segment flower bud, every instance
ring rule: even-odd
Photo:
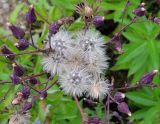
[[[122,102],[118,104],[118,111],[120,112],[128,115],[131,116],[131,113],[128,106],[125,102]]]
[[[20,39],[19,42],[18,42],[14,44],[17,48],[19,50],[24,50],[28,48],[29,46],[29,42],[24,39]]]
[[[114,49],[120,53],[122,53],[122,45],[121,41],[120,34],[116,33],[112,39],[111,39],[109,43],[111,44]]]
[[[22,107],[22,113],[25,113],[32,108],[32,103],[30,102],[26,102]]]
[[[104,17],[102,16],[94,16],[93,21],[93,23],[96,28],[101,26],[104,25]]]
[[[38,84],[38,80],[34,77],[31,77],[29,80],[30,83],[34,85]]]
[[[47,93],[46,91],[42,91],[40,94],[40,100],[42,100],[46,98],[48,94]]]
[[[22,28],[16,26],[9,23],[7,23],[8,26],[12,33],[14,37],[18,39],[22,39],[24,37],[25,33],[23,30],[24,29],[20,29]]]
[[[123,102],[125,97],[125,94],[120,92],[116,92],[114,96],[114,100],[115,100],[120,103],[121,102]]]
[[[31,5],[29,9],[28,13],[26,13],[26,21],[29,23],[27,24],[31,24],[35,22],[37,18],[36,17],[35,11],[33,5]]]
[[[152,83],[152,81],[154,77],[158,72],[158,70],[154,70],[150,72],[143,75],[141,79],[139,81],[140,84],[148,84]]]
[[[145,8],[141,7],[133,11],[133,14],[139,17],[141,17],[145,15]]]
[[[19,77],[17,75],[13,74],[10,76],[10,77],[13,84],[19,84],[21,81]]]
[[[5,53],[6,58],[7,58],[12,61],[15,59],[15,56],[13,52],[8,48],[4,45],[4,47],[3,45],[1,51],[4,55]]]
[[[57,21],[57,22],[52,23],[49,27],[49,31],[50,35],[55,34],[59,31],[59,27],[60,28],[62,24]]]
[[[23,89],[21,91],[22,95],[23,93],[23,97],[25,100],[26,98],[27,100],[30,95],[30,91],[29,87],[23,87]]]
[[[13,69],[13,73],[17,76],[19,77],[23,76],[24,72],[24,71],[23,67],[14,63],[12,65]]]
[[[155,23],[159,25],[160,25],[160,18],[156,17],[150,17],[149,19]]]

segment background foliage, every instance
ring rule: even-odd
[[[160,40],[159,36],[160,32],[160,26],[155,24],[151,22],[146,21],[145,22],[146,18],[141,18],[138,23],[136,23],[127,28],[123,34],[123,46],[124,54],[120,55],[115,54],[116,58],[114,63],[113,61],[114,66],[110,67],[110,71],[115,71],[126,70],[128,75],[127,75],[131,84],[134,85],[140,78],[143,74],[150,71],[154,69],[160,69]],[[31,111],[32,119],[33,124],[41,124],[45,120],[46,116],[49,118],[52,124],[79,124],[81,118],[75,103],[70,97],[64,95],[63,92],[58,89],[58,87],[55,87],[49,90],[49,94],[46,101],[47,105],[47,111],[44,113],[42,110],[40,102],[36,103]],[[133,114],[129,119],[134,120],[134,124],[159,124],[160,122],[159,116],[160,110],[160,89],[158,88],[153,89],[149,88],[144,88],[139,90],[126,92],[129,104]],[[37,11],[50,22],[56,21],[58,19],[65,16],[76,16],[74,12],[74,5],[80,2],[80,0],[30,0],[30,3],[34,4],[36,11]],[[99,5],[101,9],[99,15],[105,16],[105,25],[102,30],[106,30],[103,33],[106,39],[106,42],[112,37],[114,33],[118,31],[121,23],[122,12],[125,6],[126,0],[103,0],[101,4]],[[19,57],[17,61],[24,67],[26,68],[28,74],[36,74],[42,72],[41,60],[41,56],[33,55],[25,55],[24,57]],[[22,88],[19,86],[14,86],[11,90],[6,99],[0,105],[0,124],[6,124],[10,115],[13,111],[11,104],[14,94]],[[14,24],[19,24],[18,20],[27,12],[28,8],[27,4],[22,2],[23,3],[17,3],[13,11],[7,15],[5,15],[9,17],[9,21]],[[38,22],[35,26],[37,28],[33,37],[36,42],[41,46],[41,44],[48,32],[48,25],[40,18],[38,18]],[[0,29],[0,47],[5,43],[16,53],[18,53],[18,49],[17,51],[13,44],[17,41],[10,35],[10,32],[6,28],[1,26]],[[11,64],[4,58],[0,56],[0,80],[8,80],[12,70]],[[124,24],[128,24],[133,16],[132,12],[139,4],[141,0],[130,0],[131,4],[127,10],[124,19]],[[93,116],[97,116],[101,118],[105,116],[103,109],[102,103],[99,104],[94,111],[87,108],[84,109],[89,115]],[[156,1],[152,0],[155,2],[146,1],[146,7],[149,11],[148,10],[148,15],[153,11],[155,15],[160,16],[160,11],[157,11],[155,5]],[[69,28],[69,30],[76,30],[83,27],[83,23],[78,17],[75,22],[71,26],[62,28]],[[0,85],[0,98],[3,97],[9,86],[8,84]],[[154,83],[160,84],[160,76],[159,74],[154,78]],[[113,20],[114,28],[109,26],[108,20]],[[40,77],[39,79],[40,83],[45,81],[46,77]],[[92,4],[94,0],[88,0]],[[105,32],[109,32],[107,36]],[[126,80],[120,79],[124,82]],[[33,49],[29,48],[31,50]]]

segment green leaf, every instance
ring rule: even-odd
[[[21,12],[23,7],[24,7],[24,4],[19,4],[17,5],[16,6],[16,7],[12,13],[11,12],[10,19],[11,24],[12,23],[16,23],[16,21],[20,12]]]

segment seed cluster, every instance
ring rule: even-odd
[[[53,76],[56,74],[60,75],[59,76],[59,80],[60,86],[66,94],[68,94],[72,96],[80,96],[85,95],[92,98],[101,98],[105,96],[108,92],[109,90],[109,86],[108,81],[103,79],[102,77],[104,70],[108,68],[108,64],[107,62],[108,58],[105,54],[105,48],[104,43],[105,43],[103,39],[97,31],[94,31],[90,29],[85,32],[83,31],[79,31],[72,33],[68,31],[65,30],[61,30],[47,39],[44,45],[45,49],[49,49],[50,48],[52,49],[50,53],[44,57],[42,61],[43,69],[49,73]]]

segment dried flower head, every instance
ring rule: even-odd
[[[105,47],[104,43],[105,43],[103,38],[104,37],[100,36],[99,32],[90,30],[87,30],[85,34],[84,31],[82,31],[76,34],[77,36],[76,41],[77,39],[78,44],[77,46],[81,48],[83,51],[87,52],[92,51],[92,53],[101,54],[99,55],[104,54],[104,45]]]
[[[85,91],[86,93],[87,86],[89,82],[89,79],[90,75],[84,70],[86,69],[81,69],[77,67],[71,69],[67,69],[65,73],[61,75],[60,74],[60,78],[59,82],[61,83],[61,87],[65,93],[73,96],[82,96]]]
[[[64,70],[63,67],[64,61],[64,57],[62,55],[58,54],[54,53],[56,54],[52,53],[54,54],[49,54],[49,56],[45,56],[42,61],[43,69],[43,70],[48,72],[49,73],[53,76],[57,73],[59,74],[60,73]]]
[[[22,114],[24,113],[15,113],[10,117],[9,122],[9,124],[31,124],[30,119],[30,114],[28,113]]]
[[[72,41],[72,36],[69,32],[62,30],[60,31],[54,35],[51,36],[50,40],[51,44],[51,48],[56,52],[60,54],[65,54],[66,51],[67,53],[67,48],[68,50],[71,46],[70,45]],[[50,48],[49,44],[49,40],[46,46],[48,48]]]
[[[94,99],[99,99],[97,98],[101,99],[105,97],[109,91],[109,86],[110,86],[108,82],[108,80],[104,80],[102,79],[96,80],[96,79],[92,81],[90,85],[89,85],[87,90],[88,96]]]

